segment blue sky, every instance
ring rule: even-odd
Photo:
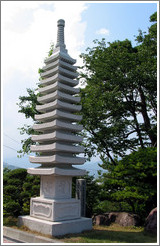
[[[133,45],[137,45],[134,41],[134,35],[138,35],[138,29],[146,31],[150,25],[149,18],[156,10],[157,6],[156,3],[129,3],[106,3],[108,2],[99,4],[95,3],[89,4],[89,9],[82,14],[83,20],[87,21],[86,36],[86,43],[90,46],[95,38],[101,39],[102,37],[106,38],[106,42],[112,42],[116,40],[123,40],[127,38],[132,41]],[[109,31],[109,35],[97,35],[95,30],[99,30],[103,27]]]
[[[3,147],[3,160],[8,163],[14,165],[27,167],[36,166],[29,163],[28,156],[18,160],[16,150],[21,149],[20,140],[23,139],[17,128],[27,124],[32,124],[31,120],[25,118],[18,111],[18,107],[16,104],[20,95],[26,95],[26,88],[35,88],[39,77],[38,72],[38,68],[43,66],[43,62],[49,49],[52,40],[56,45],[57,27],[57,20],[63,18],[66,24],[65,29],[65,41],[68,52],[74,59],[77,59],[77,65],[82,65],[82,61],[78,56],[85,51],[87,47],[93,47],[93,39],[100,39],[105,38],[107,42],[112,42],[116,40],[122,40],[127,39],[131,40],[133,45],[135,45],[134,36],[138,34],[138,29],[142,29],[143,31],[147,31],[150,25],[149,18],[157,9],[157,1],[139,3],[137,2],[121,2],[117,3],[113,2],[87,2],[75,1],[71,2],[67,1],[63,2],[45,1],[1,1],[2,13],[2,96],[2,127],[3,133],[2,137]],[[90,164],[86,164],[93,170],[92,163],[98,161],[98,157],[95,157]]]

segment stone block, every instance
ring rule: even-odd
[[[84,163],[86,159],[81,157],[74,157],[74,155],[70,155],[66,156],[68,155],[56,154],[54,154],[50,153],[53,155],[46,156],[48,155],[44,156],[30,156],[29,158],[30,162],[35,163],[40,163],[46,165],[51,164],[55,165],[53,164],[68,164],[79,165],[84,164]]]
[[[76,199],[61,199],[57,200],[53,199],[45,199],[38,197],[34,198],[31,198],[30,215],[33,217],[49,221],[57,221],[70,220],[78,218],[80,218],[80,201]]]
[[[80,105],[76,105],[69,103],[63,102],[57,99],[56,100],[50,103],[42,105],[36,105],[36,110],[40,112],[47,112],[53,110],[57,108],[59,108],[63,110],[66,110],[72,112],[77,112],[81,110],[82,106]]]
[[[42,95],[47,93],[51,93],[57,90],[59,90],[65,93],[68,93],[72,95],[80,93],[79,92],[79,88],[76,88],[66,85],[63,84],[58,81],[57,80],[54,84],[48,85],[44,87],[38,89],[38,90]]]
[[[39,75],[41,76],[39,90],[40,94],[37,99],[39,103],[36,108],[39,113],[35,115],[35,119],[39,123],[33,125],[33,129],[41,134],[33,135],[32,140],[39,143],[31,146],[31,152],[41,153],[38,155],[29,157],[30,162],[43,164],[38,169],[29,168],[28,173],[41,175],[40,197],[31,198],[30,212],[30,216],[25,216],[19,217],[19,225],[25,225],[31,230],[40,232],[44,234],[55,235],[63,235],[69,233],[77,233],[86,230],[90,230],[92,227],[92,219],[81,218],[80,211],[81,211],[80,200],[71,198],[72,190],[72,176],[84,175],[85,171],[83,170],[73,168],[72,165],[82,165],[86,161],[84,157],[75,156],[85,150],[78,145],[83,139],[82,137],[77,135],[76,133],[82,130],[83,126],[75,123],[83,118],[77,112],[82,108],[79,104],[81,99],[77,94],[80,89],[74,88],[78,83],[77,76],[78,78],[77,68],[73,66],[76,61],[69,56],[64,43],[64,24],[63,26],[64,20],[58,20],[58,33],[56,49],[54,49],[53,54],[45,60],[45,64],[44,71]]]
[[[59,175],[66,176],[82,176],[86,175],[86,171],[82,169],[74,168],[70,165],[69,164],[67,169],[67,166],[63,167],[51,167],[46,168],[42,167],[36,168],[30,168],[26,171],[30,174],[35,175],[41,175],[41,176],[45,175],[49,176],[47,175],[61,176]]]
[[[42,233],[43,234],[54,236],[65,235],[65,234],[74,233],[79,233],[87,230],[91,230],[92,228],[92,219],[88,218],[80,217],[82,218],[71,220],[69,220],[58,222],[45,221],[40,219],[34,218],[30,216],[19,216],[18,221],[18,226],[22,226],[23,225],[29,228],[30,230]]]
[[[44,175],[42,175],[41,178],[40,195],[41,198],[58,199],[67,199],[71,198],[72,186],[72,177],[62,176]]]
[[[49,152],[56,153],[54,152],[62,153],[60,152],[67,153],[80,153],[84,152],[84,147],[80,146],[76,146],[71,144],[72,143],[68,144],[68,143],[63,144],[55,142],[55,143],[50,144],[36,145],[31,145],[31,151],[34,152],[48,153]]]

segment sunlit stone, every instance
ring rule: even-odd
[[[76,60],[69,56],[64,43],[64,20],[59,20],[57,26],[58,26],[57,37],[57,43],[52,55],[45,60],[45,65],[42,70],[39,91],[40,95],[37,100],[39,104],[35,109],[40,113],[34,116],[37,123],[33,125],[33,129],[38,133],[31,137],[35,144],[31,146],[31,151],[40,154],[37,156],[30,156],[30,162],[42,165],[37,168],[29,168],[27,173],[34,175],[40,175],[41,179],[40,190],[40,197],[31,198],[30,209],[30,216],[19,216],[19,225],[24,225],[35,231],[55,236],[70,233],[77,233],[86,230],[92,229],[92,220],[88,218],[81,218],[80,203],[78,199],[72,198],[72,176],[84,176],[85,170],[75,168],[71,165],[82,165],[86,159],[75,155],[83,152],[84,148],[78,145],[82,141],[82,137],[76,134],[82,130],[82,125],[76,124],[82,119],[81,115],[74,114],[81,110],[80,97],[76,95],[80,90],[74,87],[79,84],[77,79],[78,75],[75,64]]]

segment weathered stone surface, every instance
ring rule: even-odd
[[[154,234],[158,233],[157,232],[157,208],[154,208],[149,214],[146,220],[145,226],[145,230],[148,232],[150,232]]]
[[[84,170],[74,168],[72,165],[82,165],[86,159],[75,155],[83,152],[85,149],[77,145],[84,139],[76,134],[84,128],[76,122],[83,118],[77,112],[81,111],[80,98],[77,94],[80,90],[74,87],[78,84],[77,75],[78,77],[77,69],[74,65],[76,61],[69,56],[64,43],[64,20],[58,20],[58,31],[57,44],[51,56],[45,60],[45,65],[42,70],[39,89],[39,96],[37,100],[41,105],[36,106],[37,113],[34,117],[38,124],[34,124],[33,129],[37,132],[31,138],[36,143],[30,147],[32,152],[41,153],[37,156],[30,156],[30,162],[43,164],[40,167],[28,169],[28,173],[41,176],[40,197],[31,198],[30,216],[19,216],[19,225],[24,225],[31,229],[45,234],[54,235],[62,235],[68,233],[74,233],[92,229],[92,219],[81,218],[80,204],[80,200],[71,197],[72,191],[72,177],[86,174]]]
[[[119,213],[116,218],[115,223],[117,223],[122,226],[135,226],[139,224],[139,219],[138,215],[129,213],[121,212],[123,213]]]
[[[70,122],[74,121],[72,122],[76,121],[80,121],[82,118],[83,117],[79,115],[75,115],[67,112],[67,114],[65,111],[65,113],[59,110],[56,109],[54,110],[53,111],[38,115],[35,115],[35,120],[38,120],[42,122],[45,122],[49,120],[53,120],[57,118],[58,120],[58,118],[63,120],[72,121]]]
[[[38,89],[41,94],[51,93],[57,90],[59,90],[65,93],[67,92],[69,94],[73,95],[79,93],[80,89],[79,88],[75,88],[61,83],[58,81],[53,84],[43,87]]]
[[[72,59],[68,54],[68,52],[65,48],[64,39],[64,20],[58,20],[58,29],[57,44],[51,56],[45,60],[45,65],[40,74],[41,75],[39,90],[40,94],[37,99],[39,103],[36,108],[39,113],[35,115],[35,119],[39,124],[34,124],[33,129],[38,133],[32,137],[33,142],[39,142],[31,147],[31,151],[40,153],[39,157],[30,156],[30,162],[43,164],[43,166],[49,166],[66,164],[71,165],[80,165],[84,163],[85,159],[75,155],[83,152],[83,148],[77,146],[77,143],[81,142],[82,138],[76,135],[76,132],[82,130],[82,126],[78,125],[77,122],[82,120],[82,116],[76,113],[82,108],[77,105],[81,99],[77,94],[80,89],[74,88],[78,83],[77,76],[78,78],[77,66],[74,66],[76,60]]]
[[[55,83],[57,81],[59,81],[68,85],[72,87],[78,85],[78,80],[73,80],[75,79],[68,78],[62,75],[58,74],[55,75],[49,78],[43,79],[41,82],[42,85],[49,85]]]
[[[78,77],[78,73],[71,71],[67,69],[63,69],[65,68],[58,66],[45,72],[41,73],[41,77],[44,78],[46,78],[54,75],[58,72],[61,74],[70,78],[73,79],[77,77]]]
[[[80,97],[75,97],[66,93],[64,93],[60,91],[56,91],[47,95],[42,96],[37,98],[37,101],[43,104],[51,102],[57,99],[58,99],[71,103],[79,103],[80,101]]]
[[[71,165],[69,164],[79,165],[83,164],[85,162],[85,158],[79,157],[65,156],[64,154],[63,156],[58,154],[54,154],[56,155],[46,156],[42,156],[38,157],[32,156],[29,157],[30,162],[35,163],[40,163],[44,165],[53,164],[67,164]]]
[[[86,230],[91,230],[92,226],[92,219],[88,218],[84,218],[70,220],[62,221],[57,222],[45,221],[41,219],[34,218],[30,216],[19,216],[19,218],[18,225],[21,226],[23,225],[27,227],[31,230],[39,232],[45,234],[49,235],[54,236],[64,235],[70,233],[79,233]]]
[[[71,198],[72,184],[72,177],[70,176],[64,176],[58,175],[60,176],[48,175],[42,175],[41,178],[40,192],[40,196],[41,198],[54,199],[69,199]]]
[[[40,112],[49,112],[50,110],[54,110],[56,108],[60,108],[60,109],[72,112],[77,112],[81,110],[82,106],[80,105],[76,105],[69,103],[59,101],[61,100],[56,99],[56,100],[50,103],[49,103],[42,105],[38,105],[36,106],[36,110]]]
[[[97,225],[110,225],[111,222],[110,222],[109,218],[105,215],[99,215],[95,216],[95,217],[93,221],[94,224]]]
[[[84,152],[84,148],[81,146],[76,146],[69,144],[65,144],[57,143],[58,142],[50,144],[42,145],[36,145],[38,146],[32,145],[31,147],[31,151],[34,152],[59,152],[76,153],[80,153]]]
[[[55,61],[51,63],[50,63],[47,65],[43,66],[42,70],[45,71],[50,70],[52,68],[56,67],[58,65],[59,66],[63,66],[61,67],[67,68],[72,71],[74,71],[79,67],[75,66],[74,66],[70,64],[67,62],[62,61],[62,60],[59,59]]]
[[[82,125],[78,125],[69,123],[66,123],[62,121],[56,119],[56,120],[46,123],[39,124],[35,124],[33,127],[34,130],[37,131],[43,132],[47,131],[52,130],[53,134],[56,129],[56,131],[55,135],[57,132],[57,130],[64,130],[68,131],[77,132],[82,130]],[[68,136],[67,140],[66,137],[64,140],[72,141],[69,139],[76,139],[76,140],[71,140],[77,142],[77,141],[78,138],[78,142],[80,142],[82,141],[82,137],[80,136],[74,135],[71,133],[58,132],[58,135],[62,136],[62,135]],[[38,137],[39,137],[39,135],[35,135]]]
[[[31,198],[30,215],[33,217],[46,220],[49,221],[55,222],[69,220],[76,219],[80,218],[80,201],[76,199],[44,199],[40,197],[35,197],[37,198]]]
[[[123,212],[109,212],[111,213],[106,213],[102,215],[98,215],[94,216],[93,221],[94,224],[99,225],[110,225],[112,223],[116,223],[122,226],[135,226],[139,225],[139,220],[140,222],[139,216],[135,214]]]
[[[28,169],[28,173],[34,175],[41,175],[41,176],[45,175],[49,176],[47,175],[60,176],[84,176],[86,173],[86,171],[82,169],[79,169],[71,167],[71,165],[68,165],[68,168],[67,166],[63,167],[58,166],[60,167],[43,168],[45,167],[41,168],[30,168]]]
[[[108,219],[110,222],[111,223],[115,222],[117,217],[119,213],[120,212],[112,212],[104,214],[108,217]]]
[[[86,216],[86,180],[84,179],[77,179],[76,182],[76,199],[79,199],[80,200],[81,212],[81,216],[84,217]]]

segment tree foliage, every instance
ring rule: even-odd
[[[34,122],[34,118],[35,114],[39,114],[38,113],[36,109],[36,105],[38,105],[37,97],[39,96],[38,89],[38,88],[35,89],[27,88],[27,95],[23,96],[19,96],[19,103],[17,103],[17,104],[19,108],[18,112],[24,114],[24,115],[26,119],[31,118]],[[23,139],[25,140],[21,140],[22,145],[22,149],[17,152],[19,153],[18,157],[20,157],[25,154],[29,154],[30,152],[30,146],[34,144],[34,143],[31,139],[31,135],[36,133],[37,134],[33,129],[31,125],[26,125],[25,123],[25,125],[20,128],[19,128],[21,136],[22,135],[27,135],[30,137]],[[55,43],[51,42],[50,47],[50,49],[48,53],[48,57],[50,57],[52,55],[54,48],[54,44]],[[39,68],[38,71],[38,72],[40,75],[43,71],[43,69]],[[41,80],[41,77],[38,79]],[[37,84],[40,86],[38,82]]]
[[[33,197],[39,196],[40,186],[40,180],[39,176],[35,175],[37,176],[27,174],[27,170],[25,169],[18,169],[12,170],[5,168],[3,174],[3,185],[4,189],[3,196],[3,211],[4,215],[9,216],[17,216],[22,215],[29,214],[30,210],[30,198]],[[88,174],[84,177],[86,180],[87,187],[86,194],[86,215],[87,217],[91,217],[94,211],[94,209],[99,202],[99,192],[100,194],[99,186],[93,176],[89,176]],[[72,197],[75,197],[75,195],[76,179],[79,177],[75,177],[73,178],[72,187]]]
[[[131,154],[126,156],[121,160],[117,161],[116,165],[103,162],[102,167],[108,171],[100,176],[99,180],[101,183],[101,200],[109,200],[109,201],[122,203],[121,208],[123,211],[124,202],[128,204],[128,208],[129,208],[131,212],[136,213],[140,215],[143,220],[153,208],[157,206],[157,151],[155,147],[150,147],[143,149],[141,148],[137,151],[132,152]]]
[[[97,39],[93,42],[97,45],[92,48],[88,48],[86,54],[82,54],[84,65],[80,77],[85,84],[85,88],[81,89],[82,109],[83,118],[82,123],[86,131],[84,134],[86,137],[84,144],[89,157],[93,155],[95,150],[102,158],[106,157],[114,163],[113,155],[117,156],[122,158],[128,150],[131,151],[135,150],[139,147],[143,148],[149,146],[156,146],[157,139],[156,132],[156,112],[157,104],[156,100],[157,86],[156,65],[157,61],[156,52],[156,23],[149,28],[149,33],[143,36],[140,30],[137,39],[138,45],[134,48],[129,40],[117,41],[106,44],[104,38],[100,43]],[[151,18],[152,22],[155,18],[155,13]]]
[[[139,147],[143,148],[149,146],[156,146],[157,139],[156,132],[157,100],[157,76],[156,72],[157,56],[157,26],[156,22],[157,14],[155,13],[150,17],[150,21],[155,23],[148,29],[148,35],[139,30],[139,34],[136,38],[137,42],[137,47],[132,47],[130,40],[118,41],[106,44],[104,39],[100,43],[97,39],[93,42],[97,45],[92,48],[88,48],[86,54],[82,54],[84,65],[80,77],[84,82],[86,86],[82,89],[80,94],[82,99],[82,112],[83,118],[82,123],[84,127],[84,144],[88,157],[98,153],[102,159],[106,157],[114,163],[113,155],[122,158],[127,151],[133,151]],[[37,112],[35,108],[37,101],[37,90],[27,89],[28,96],[19,96],[20,101],[18,104],[19,108],[19,112],[24,114],[26,118],[30,118],[34,119],[34,116]],[[22,140],[22,148],[19,152],[20,154],[29,153],[32,142],[30,138]],[[33,129],[29,125],[25,125],[20,129],[20,133],[30,135],[34,133]],[[48,56],[52,55],[53,49],[53,44],[51,44],[50,50]]]
[[[82,105],[82,112],[83,119],[81,123],[84,127],[83,135],[86,154],[89,158],[95,154],[99,154],[102,161],[102,167],[107,170],[106,174],[100,175],[100,179],[101,187],[97,185],[91,177],[87,177],[87,184],[90,188],[87,191],[87,214],[91,214],[95,211],[102,208],[98,202],[102,201],[105,207],[110,207],[115,203],[115,208],[135,212],[144,217],[156,204],[156,163],[157,125],[157,22],[157,12],[150,17],[151,24],[147,33],[140,31],[136,38],[137,44],[134,48],[131,42],[127,39],[123,41],[118,40],[114,42],[106,44],[105,40],[100,41],[94,40],[94,47],[87,49],[85,54],[81,54],[84,64],[79,77],[85,86],[80,93]],[[27,89],[28,95],[19,97],[19,112],[24,114],[26,118],[34,119],[34,115],[37,113],[35,107],[37,103],[37,90]],[[22,154],[29,153],[32,142],[30,137],[22,141],[22,149],[18,152]],[[24,194],[22,203],[24,200],[26,204],[22,206],[25,212],[28,208],[27,192],[28,183],[22,187]],[[25,125],[20,129],[21,133],[30,135],[34,133],[33,129],[29,125]],[[12,199],[12,208],[16,207],[17,200]],[[48,54],[52,54],[53,50],[53,46]],[[9,188],[5,191],[13,190],[13,186]],[[105,204],[108,199],[108,205]],[[40,68],[39,72],[43,71]]]
[[[27,169],[23,169],[19,168],[21,169],[7,170],[5,168],[3,175],[3,211],[4,215],[8,215],[17,216],[24,214],[29,214],[30,204],[30,198],[36,196],[38,196],[40,187],[40,180],[39,176],[34,176],[27,174]]]
[[[37,89],[33,89],[27,88],[27,95],[23,96],[19,96],[19,103],[16,104],[20,107],[19,108],[18,112],[24,114],[24,115],[26,119],[31,118],[34,122],[34,117],[36,113],[39,113],[36,110],[36,106],[38,103],[37,98],[38,96]],[[35,133],[31,125],[26,125],[25,123],[25,125],[20,128],[19,127],[20,133],[21,135],[25,135],[29,136],[29,137],[23,140],[21,140],[22,145],[22,149],[18,151],[19,154],[21,154],[17,156],[20,157],[25,154],[28,154],[30,151],[30,147],[33,143],[33,141],[31,139],[31,135]]]

